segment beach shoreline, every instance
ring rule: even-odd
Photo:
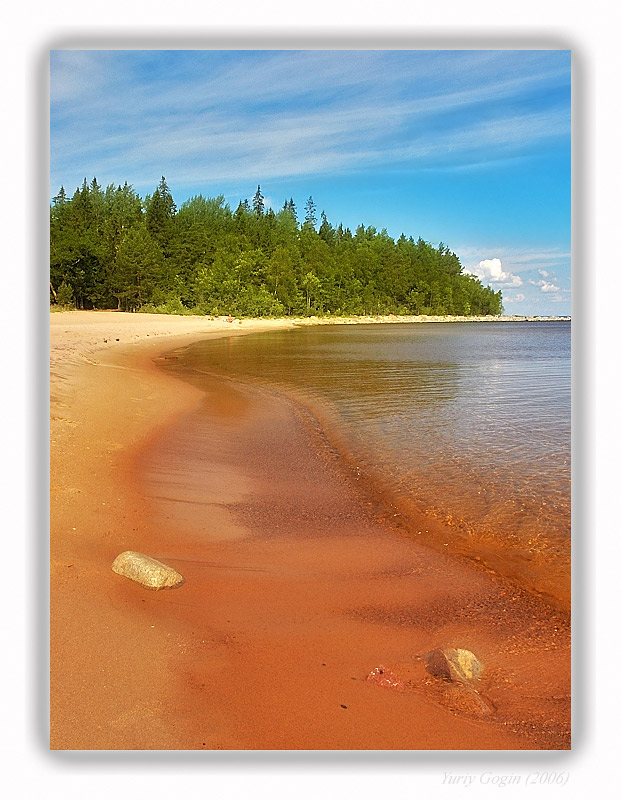
[[[569,633],[564,618],[510,589],[501,579],[393,536],[342,474],[312,428],[288,403],[244,386],[214,384],[209,397],[155,366],[158,359],[174,358],[173,350],[209,336],[228,336],[316,323],[311,320],[237,320],[98,312],[68,312],[51,314],[51,748],[58,749],[563,749],[568,747]],[[432,682],[414,657],[423,649],[448,643],[478,649],[490,665],[490,695],[499,711],[487,720]],[[111,572],[112,559],[127,548],[170,560],[188,579],[181,589],[153,594]],[[200,501],[217,523],[218,537],[210,541],[197,534],[199,519],[187,497],[157,498],[144,476],[155,469],[169,491],[172,462],[189,470],[185,488],[207,472],[226,476]],[[282,444],[313,497],[300,539],[300,493],[276,456],[260,446],[265,430],[282,437]],[[401,693],[368,684],[365,678],[381,656],[416,690]],[[274,536],[274,516],[256,510],[257,498],[297,509],[279,518],[292,530]],[[474,598],[471,613],[455,615],[465,596]],[[516,697],[526,686],[536,697],[529,707]],[[334,519],[335,502],[348,513]],[[264,475],[273,477],[269,496]],[[521,671],[508,686],[511,669]],[[430,587],[426,575],[442,581]]]
[[[109,624],[101,611],[102,592],[110,592],[111,559],[124,549],[128,549],[143,526],[144,503],[135,492],[127,460],[134,449],[168,421],[197,403],[201,393],[163,375],[152,362],[176,345],[184,345],[208,336],[244,334],[225,321],[102,312],[69,312],[53,313],[50,317],[50,738],[51,749],[132,749],[137,745],[151,749],[133,723],[123,732],[110,719],[122,719],[128,708],[135,708],[135,683],[116,666],[117,656],[125,650],[131,630],[130,660],[136,677],[140,668],[144,682],[159,680],[162,688],[168,679],[166,660],[175,654],[167,640],[148,628],[149,638],[132,613],[122,613],[118,607],[106,610],[115,622]],[[137,656],[141,648],[150,651],[154,639],[162,649],[156,673]],[[88,655],[96,651],[106,668],[98,668]],[[97,683],[104,675],[111,682],[106,685]],[[112,676],[123,679],[114,685]]]

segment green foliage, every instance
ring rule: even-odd
[[[164,257],[160,246],[150,233],[146,226],[142,224],[129,229],[124,236],[118,249],[111,278],[111,292],[126,310],[134,310],[151,301],[157,288],[165,283]]]
[[[177,315],[187,315],[192,313],[192,311],[185,307],[179,297],[173,297],[157,304],[151,303],[146,303],[137,310],[142,313],[170,314]]]
[[[277,214],[266,206],[259,186],[251,203],[244,199],[233,213],[222,197],[192,197],[178,211],[164,177],[144,202],[127,183],[102,189],[95,180],[83,182],[70,199],[62,186],[50,209],[50,278],[53,303],[86,308],[111,308],[177,314],[194,313],[243,316],[395,314],[474,315],[500,314],[503,296],[464,272],[457,256],[441,243],[438,247],[402,234],[396,242],[385,231],[361,225],[354,231],[330,223],[322,211],[318,229],[316,205],[311,197],[306,203],[304,221],[300,225],[292,197]]]
[[[70,307],[74,305],[73,289],[70,285],[63,281],[57,291],[56,298],[57,305],[63,307]]]

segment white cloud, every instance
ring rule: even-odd
[[[530,280],[529,281],[532,285],[539,286],[542,292],[559,292],[559,287],[548,281],[544,279],[538,281]]]
[[[540,268],[536,271],[544,277],[552,278],[554,270],[559,267],[565,267],[571,258],[571,253],[557,248],[551,248],[547,250],[537,249],[530,249],[510,247],[496,242],[487,242],[475,247],[467,245],[455,248],[463,262],[474,262],[479,260],[491,251],[495,252],[498,258],[514,267],[518,266],[523,271],[528,270],[533,271],[536,267]],[[547,275],[542,273],[548,271]]]
[[[502,263],[499,258],[481,260],[478,265],[470,270],[466,269],[464,271],[477,277],[481,280],[494,284],[498,286],[513,287],[522,286],[523,282],[521,277],[510,273],[503,270]]]
[[[483,274],[484,282],[489,281],[491,286],[495,289],[501,288],[506,313],[527,314],[570,314],[571,291],[570,286],[571,253],[567,250],[557,247],[548,249],[517,247],[493,241],[483,241],[475,245],[458,245],[454,250],[460,259],[464,272],[475,275]],[[511,277],[521,279],[521,288],[513,290],[510,282],[504,285],[490,282],[491,272],[495,269],[497,278],[500,272]],[[479,266],[488,262],[498,262],[491,267],[487,263],[487,272],[483,273]],[[495,254],[495,259],[485,259],[490,252]],[[543,292],[544,285],[551,287]]]

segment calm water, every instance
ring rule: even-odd
[[[451,545],[471,554],[479,553],[489,564],[557,597],[569,594],[570,496],[570,322],[513,323],[446,323],[308,327],[197,343],[182,353],[181,364],[197,372],[223,373],[288,390],[306,401],[333,434],[338,448],[348,452],[364,475],[376,482],[399,510],[415,520],[418,509],[442,521]]]

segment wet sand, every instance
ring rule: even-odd
[[[362,488],[326,440],[313,416],[285,396],[215,377],[204,393],[157,366],[175,359],[174,349],[202,336],[232,334],[225,322],[216,327],[146,342],[144,328],[139,343],[83,352],[60,349],[52,372],[51,575],[51,746],[55,749],[231,749],[236,750],[563,749],[569,747],[569,618],[497,576],[412,540]],[[152,593],[110,571],[114,556],[126,549],[137,549],[174,566],[187,580],[179,589]],[[428,676],[419,656],[440,646],[471,648],[486,665],[477,693]],[[399,678],[398,688],[386,688],[366,679],[380,664]]]

